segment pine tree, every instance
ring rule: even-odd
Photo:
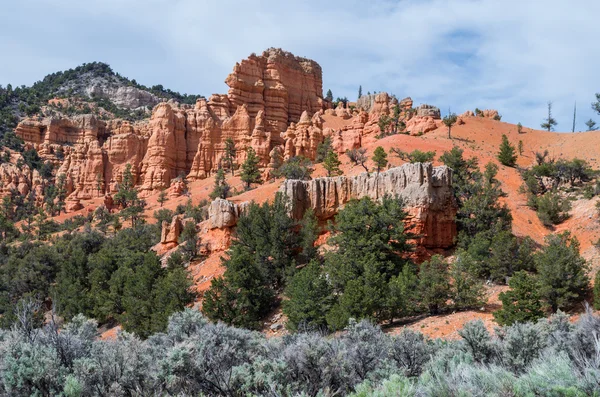
[[[518,134],[519,134],[523,133],[522,129],[523,127],[521,123],[519,122],[517,125],[517,130]]]
[[[167,200],[167,194],[165,189],[161,190],[158,196],[157,201],[162,209],[163,205]]]
[[[513,167],[516,163],[517,157],[514,146],[509,143],[507,136],[503,134],[502,137],[502,141],[499,152],[497,157],[501,164],[506,166]]]
[[[515,273],[509,282],[510,289],[499,294],[499,298],[502,303],[502,308],[493,313],[495,320],[501,325],[511,325],[515,323],[519,323],[532,322],[545,317],[545,313],[542,309],[542,303],[539,291],[540,286],[537,277],[524,271],[520,271]]]
[[[285,291],[288,300],[283,302],[283,311],[288,319],[286,327],[292,331],[305,328],[310,329],[326,327],[326,315],[330,310],[334,303],[335,299],[332,293],[332,289],[326,277],[322,272],[318,262],[314,260],[304,268],[294,275]]]
[[[547,104],[548,112],[548,116],[541,125],[541,129],[542,128],[548,131],[553,131],[554,128],[557,124],[556,120],[552,117],[552,102],[548,102]]]
[[[217,198],[226,199],[229,195],[230,191],[230,187],[227,183],[225,177],[225,173],[222,168],[219,168],[216,175],[214,187],[212,191],[209,196],[213,200]]]
[[[592,131],[596,130],[596,122],[594,120],[590,119],[585,123],[588,128],[587,132],[588,131]]]
[[[327,154],[323,163],[323,166],[326,170],[329,177],[338,175],[343,174],[339,167],[342,164],[338,157],[337,153],[332,150],[330,150]]]
[[[419,276],[419,284],[418,289],[422,304],[426,307],[430,314],[438,314],[446,305],[446,303],[451,296],[451,287],[449,282],[449,278],[448,266],[440,255],[434,255],[430,260],[424,262],[420,265]]]
[[[358,98],[359,100],[362,96],[362,85],[359,86],[358,94]]]
[[[570,307],[574,303],[583,300],[589,290],[589,279],[587,275],[588,266],[586,260],[580,256],[579,242],[576,237],[572,237],[568,231],[546,237],[546,245],[535,256],[535,262],[540,281],[540,293],[551,308],[553,312]]]
[[[234,174],[235,168],[236,150],[235,143],[232,138],[227,138],[225,141],[225,146],[224,151],[223,160],[230,171],[233,176]]]
[[[258,166],[260,162],[260,160],[251,146],[247,150],[247,154],[246,159],[242,165],[242,169],[240,177],[242,181],[246,183],[246,189],[250,189],[252,183],[256,183],[258,184],[262,183],[261,173]]]
[[[379,173],[388,163],[387,156],[387,154],[383,148],[384,147],[378,146],[374,151],[374,153],[372,159],[376,167],[377,172]]]
[[[523,153],[523,142],[524,141],[520,140],[519,139],[518,148],[519,155],[522,155]]]
[[[458,119],[456,114],[452,113],[450,113],[442,119],[444,124],[448,129],[448,139],[452,139],[451,134],[451,130],[452,126],[456,123]]]
[[[600,271],[599,269],[596,273],[594,280],[593,295],[593,305],[596,310],[600,310]]]
[[[333,102],[333,95],[331,89],[328,89],[327,93],[326,94],[326,100],[330,102]]]

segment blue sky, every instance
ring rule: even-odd
[[[178,91],[197,94],[226,93],[227,88],[223,81],[235,63],[253,52],[259,53],[269,47],[278,47],[315,60],[323,66],[324,90],[331,89],[335,95],[356,99],[359,84],[366,91],[388,91],[400,97],[411,96],[416,104],[429,103],[459,113],[476,107],[498,109],[506,121],[537,128],[546,114],[546,103],[552,100],[559,131],[571,131],[573,105],[576,100],[578,108],[577,130],[585,129],[584,122],[590,118],[600,119],[590,108],[595,92],[600,92],[599,52],[596,41],[597,19],[600,14],[600,0],[399,0],[353,0],[341,1],[299,0],[292,2],[269,0],[243,1],[165,0],[20,0],[0,6],[0,50],[3,55],[0,65],[0,84],[29,85],[50,73],[93,61],[107,62],[117,71],[146,85],[160,84]]]

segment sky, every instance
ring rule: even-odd
[[[30,85],[50,73],[71,68],[85,62],[100,61],[110,64],[114,71],[149,86],[157,84],[184,93],[209,95],[228,92],[224,80],[238,61],[270,47],[277,47],[317,61],[323,67],[323,88],[332,90],[334,96],[356,100],[359,85],[367,92],[386,91],[400,98],[410,96],[416,105],[426,103],[439,106],[443,113],[479,109],[497,109],[506,121],[537,129],[547,114],[547,102],[553,102],[553,114],[558,122],[557,131],[572,131],[573,105],[577,103],[577,130],[586,130],[584,122],[593,117],[600,125],[600,117],[590,107],[600,89],[600,56],[596,39],[600,0],[348,0],[344,1],[296,0],[292,2],[277,0],[15,0],[4,2],[0,8],[0,84]]]

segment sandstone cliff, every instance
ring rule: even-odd
[[[403,199],[409,216],[409,221],[414,227],[413,231],[421,235],[419,244],[431,248],[446,248],[453,245],[456,234],[456,225],[455,220],[457,205],[454,199],[451,181],[451,170],[445,166],[433,167],[429,162],[403,165],[380,173],[363,174],[352,177],[317,178],[309,181],[285,180],[279,191],[289,198],[291,215],[299,220],[310,207],[320,221],[330,219],[350,200],[365,197],[380,199],[385,195],[397,196]]]
[[[226,140],[231,138],[235,142],[237,163],[244,162],[247,148],[252,147],[260,158],[262,167],[266,167],[270,160],[269,154],[275,146],[284,146],[283,134],[290,123],[297,123],[298,132],[294,144],[298,149],[294,152],[314,159],[317,145],[322,142],[323,137],[318,121],[312,122],[311,116],[323,108],[322,89],[322,72],[318,63],[272,47],[259,56],[253,55],[236,65],[226,81],[230,88],[227,95],[212,95],[209,100],[199,98],[195,106],[178,104],[172,101],[159,103],[154,107],[150,120],[133,124],[119,120],[103,121],[92,115],[68,117],[58,116],[25,119],[16,127],[16,134],[37,151],[44,160],[53,162],[58,170],[57,174],[66,174],[68,194],[74,199],[86,199],[114,192],[122,178],[122,173],[127,163],[131,164],[135,182],[143,196],[170,186],[173,179],[183,174],[191,180],[205,178],[218,169],[224,154]],[[89,95],[112,98],[126,107],[146,106],[159,102],[155,98],[130,88],[101,87],[92,83],[89,87]]]

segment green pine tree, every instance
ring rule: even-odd
[[[593,301],[593,305],[596,310],[600,310],[600,271],[599,269],[596,273],[594,280],[593,295],[594,300]]]
[[[507,136],[503,134],[499,152],[497,157],[501,164],[506,165],[504,166],[514,167],[516,163],[517,157],[514,146],[510,144]]]
[[[226,199],[229,195],[230,191],[230,187],[226,181],[225,177],[225,173],[223,169],[219,168],[216,175],[213,190],[208,196],[213,200],[217,198]]]
[[[318,328],[322,328],[326,326],[326,315],[332,307],[335,300],[332,293],[332,289],[325,275],[322,271],[317,261],[313,261],[304,268],[294,275],[286,289],[285,294],[288,299],[283,302],[283,312],[288,318],[286,325],[288,329],[295,331],[301,328],[306,328],[311,329]]]
[[[511,325],[515,323],[519,323],[532,322],[545,316],[542,306],[541,296],[539,292],[540,285],[537,277],[524,271],[520,271],[515,273],[509,282],[510,290],[500,293],[499,298],[502,303],[502,308],[493,313],[495,320],[501,325]]]
[[[588,265],[586,261],[580,254],[579,243],[576,237],[572,237],[569,232],[546,236],[546,244],[534,257],[540,280],[540,291],[541,295],[555,313],[559,309],[565,309],[584,299],[589,289],[589,279],[587,275]]]
[[[450,280],[448,266],[444,261],[443,257],[439,255],[434,255],[429,261],[425,261],[420,265],[419,276],[419,283],[418,288],[421,304],[428,309],[429,314],[439,314],[445,307],[447,302],[451,296],[451,287],[449,281]]]
[[[452,140],[451,134],[451,130],[454,124],[457,122],[458,118],[456,114],[452,113],[451,113],[446,116],[442,120],[444,125],[448,128],[448,138]]]
[[[237,149],[236,151],[235,143],[232,138],[228,138],[224,141],[225,145],[223,159],[226,167],[230,170],[232,175],[234,175],[235,167],[236,155]]]
[[[339,159],[337,154],[331,149],[327,154],[324,160],[323,165],[329,177],[340,175],[343,174],[339,167],[341,165],[341,161]]]
[[[260,184],[262,181],[260,170],[258,166],[260,162],[260,160],[253,148],[249,147],[247,150],[247,155],[246,159],[242,165],[242,169],[240,177],[242,181],[246,183],[246,189],[250,189],[252,183]]]
[[[383,148],[384,147],[378,146],[374,151],[372,159],[373,163],[374,162],[376,169],[378,173],[388,164],[387,155],[387,154]]]

